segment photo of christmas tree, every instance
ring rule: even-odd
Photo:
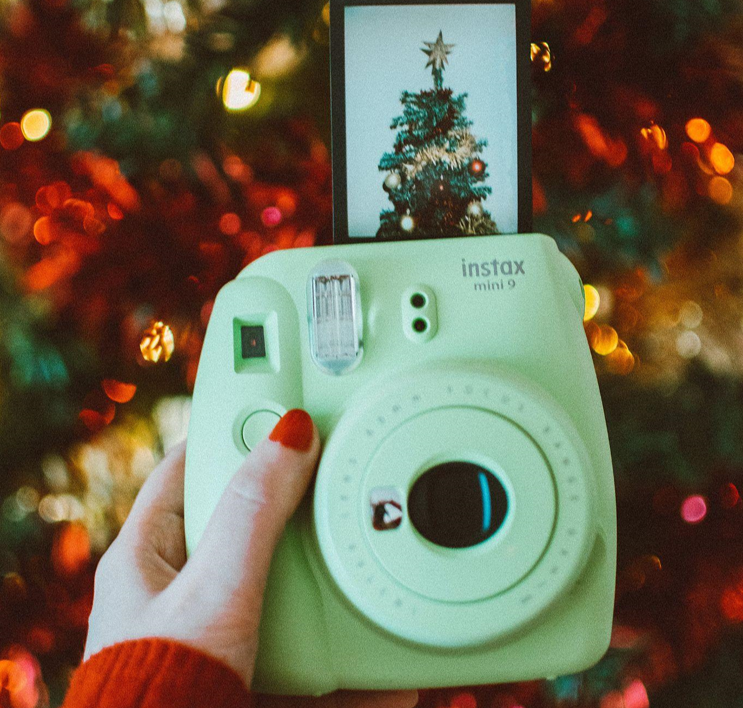
[[[518,231],[518,134],[515,6],[507,4],[353,6],[345,8],[345,55],[348,237],[390,240],[512,233]]]
[[[394,207],[381,212],[377,237],[385,239],[398,239],[408,234],[422,237],[497,234],[498,229],[489,212],[484,209],[483,202],[492,192],[492,188],[486,185],[487,166],[479,157],[488,142],[483,139],[478,140],[469,129],[472,124],[465,116],[466,93],[454,97],[453,91],[443,86],[443,73],[454,45],[445,44],[441,30],[435,42],[425,42],[428,61],[425,67],[432,67],[434,88],[414,94],[404,91],[401,100],[405,113],[392,121],[392,128],[398,130],[393,151],[384,154],[378,168],[388,173],[383,185]]]

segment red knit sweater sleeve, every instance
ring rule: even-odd
[[[105,649],[82,664],[74,673],[63,708],[201,708],[205,706],[212,708],[248,708],[251,704],[249,693],[242,679],[227,665],[199,651],[178,643],[161,639],[145,639],[124,642]]]

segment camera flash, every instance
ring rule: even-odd
[[[310,274],[308,281],[308,312],[311,356],[318,367],[327,373],[340,374],[350,371],[360,362],[363,352],[362,336],[363,328],[358,274],[349,263],[338,260],[327,260],[318,264]]]

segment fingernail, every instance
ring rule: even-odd
[[[314,433],[312,420],[309,414],[301,409],[294,409],[287,412],[279,421],[269,435],[269,439],[291,449],[302,452],[307,452],[311,447]]]

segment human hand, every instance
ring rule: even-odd
[[[99,563],[95,580],[95,592],[85,651],[85,659],[104,648],[123,641],[152,637],[171,639],[198,649],[226,663],[251,684],[258,645],[258,632],[262,602],[272,555],[289,518],[295,511],[314,473],[320,450],[319,436],[309,414],[295,409],[284,416],[269,437],[256,446],[230,481],[193,555],[186,560],[183,513],[185,446],[181,445],[166,457],[144,484],[119,535]],[[416,691],[398,692],[341,692],[317,699],[257,697],[257,705],[267,708],[299,707],[331,708],[409,708],[417,704]]]

